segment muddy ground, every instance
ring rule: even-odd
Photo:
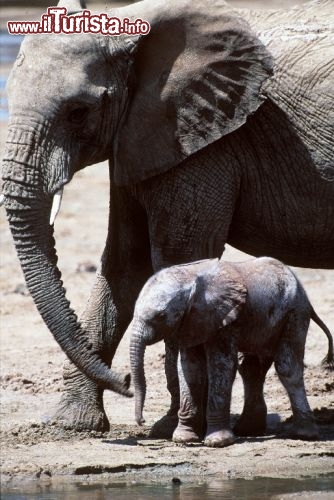
[[[234,445],[224,449],[208,449],[199,444],[189,446],[177,445],[165,440],[153,440],[148,437],[150,427],[168,409],[168,397],[165,385],[164,364],[164,345],[160,343],[147,349],[146,370],[148,381],[148,392],[145,412],[146,426],[139,429],[134,423],[134,401],[109,393],[105,393],[105,407],[112,426],[109,433],[77,433],[58,428],[47,423],[59,400],[62,389],[62,367],[64,356],[37,312],[24,284],[24,279],[17,260],[3,211],[0,214],[1,250],[0,278],[1,284],[1,466],[3,483],[15,484],[23,478],[37,478],[41,481],[52,482],[56,476],[66,474],[88,478],[133,478],[152,479],[162,476],[187,476],[229,478],[235,477],[274,476],[291,477],[320,475],[334,471],[334,374],[321,369],[320,363],[327,351],[326,337],[315,324],[311,324],[307,341],[305,361],[305,382],[310,403],[315,412],[321,430],[321,441],[305,442],[286,439],[280,434],[286,427],[283,423],[291,415],[288,399],[273,370],[268,373],[265,392],[269,415],[267,435],[259,438],[239,439]],[[76,311],[82,311],[94,280],[94,271],[98,265],[106,234],[108,206],[108,174],[106,164],[99,164],[80,172],[66,189],[61,212],[57,219],[55,227],[60,267],[68,294]],[[297,273],[302,281],[317,312],[334,333],[334,271],[297,269]],[[129,371],[128,338],[124,338],[114,361],[114,367],[121,371]],[[238,376],[234,388],[232,406],[232,418],[241,413],[243,398],[242,384]],[[225,259],[240,260],[248,257],[228,246]],[[5,127],[3,122],[1,129],[1,146],[4,138]]]

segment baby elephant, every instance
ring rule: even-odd
[[[326,361],[329,365],[333,365],[333,342],[330,332],[314,311],[301,284],[291,270],[280,262],[271,258],[264,257],[241,263],[231,263],[216,259],[205,260],[164,269],[149,279],[142,290],[136,303],[133,320],[128,327],[131,333],[130,355],[132,376],[135,389],[136,421],[140,426],[144,421],[142,417],[146,388],[143,361],[146,346],[167,338],[174,338],[180,348],[178,367],[180,390],[179,422],[172,439],[177,442],[199,441],[203,426],[203,405],[207,390],[205,446],[227,446],[236,439],[230,425],[230,411],[231,391],[238,363],[238,352],[244,353],[244,359],[239,368],[245,388],[245,400],[243,412],[234,429],[238,435],[259,435],[265,432],[267,410],[263,396],[263,386],[266,374],[273,361],[279,377],[289,396],[293,413],[292,435],[301,439],[318,439],[318,430],[306,396],[303,377],[303,360],[306,337],[310,319],[314,320],[328,336],[329,348]]]

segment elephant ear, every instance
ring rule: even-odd
[[[207,312],[207,315],[211,315],[214,329],[217,330],[227,326],[237,320],[246,302],[247,296],[247,289],[242,276],[238,271],[235,265],[219,260],[214,270],[205,277],[205,287],[202,286],[200,294],[204,295],[201,300]]]
[[[199,275],[194,280],[192,285],[189,290],[187,304],[180,328],[179,337],[179,342],[182,347],[190,347],[206,341],[212,325],[212,317],[207,306],[205,294],[206,288],[206,280],[205,276]]]
[[[221,329],[236,321],[241,313],[246,302],[247,294],[247,290],[241,277],[234,267],[226,263],[220,261],[213,266],[209,272],[197,276],[189,292],[187,308],[181,324],[179,336],[181,346],[186,347],[193,346],[206,341]]]
[[[220,273],[214,290],[215,298],[212,302],[215,302],[215,310],[217,311],[218,321],[218,327],[223,328],[236,321],[241,313],[246,302],[247,294],[247,290],[240,276],[231,269],[227,269],[223,268],[222,272]]]
[[[114,154],[115,183],[123,185],[143,180],[166,171],[209,144],[234,131],[244,124],[248,116],[262,104],[261,85],[272,73],[272,58],[267,50],[250,28],[248,24],[225,6],[224,2],[201,2],[196,0],[179,2],[177,8],[171,9],[168,2],[160,3],[161,11],[150,18],[151,32],[134,42],[131,53],[134,63],[135,82],[126,117],[116,139]]]

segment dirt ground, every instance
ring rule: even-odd
[[[200,444],[185,446],[162,440],[153,440],[148,437],[149,429],[168,409],[168,401],[164,371],[164,344],[160,343],[147,349],[146,362],[148,389],[145,411],[146,425],[142,428],[137,427],[134,420],[134,401],[109,392],[105,394],[105,407],[112,426],[109,433],[77,433],[59,429],[48,423],[62,391],[62,365],[65,357],[40,317],[26,288],[7,226],[3,209],[0,213],[1,258],[0,269],[1,293],[0,297],[1,317],[1,469],[3,484],[12,484],[24,478],[36,478],[47,483],[62,474],[78,477],[152,478],[162,476],[186,476],[230,478],[264,476],[283,477],[314,476],[334,472],[334,374],[321,369],[320,363],[327,351],[327,338],[316,325],[311,324],[307,341],[305,361],[305,381],[310,404],[315,411],[322,437],[317,443],[286,439],[279,433],[287,426],[282,423],[291,415],[288,399],[272,368],[268,374],[265,391],[268,408],[268,433],[265,437],[238,440],[235,445],[222,449],[207,449]],[[98,164],[80,172],[66,189],[61,212],[55,224],[59,265],[69,297],[75,310],[82,311],[87,300],[106,235],[108,204],[108,174],[106,164]],[[297,273],[304,285],[315,309],[334,333],[334,271],[297,269]],[[129,371],[128,338],[124,338],[114,361],[114,367],[123,372]],[[241,412],[244,392],[238,375],[233,390],[232,419]],[[243,260],[249,256],[228,247],[225,256],[226,260]],[[1,129],[1,147],[5,132],[4,123]]]

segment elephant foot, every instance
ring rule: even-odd
[[[179,423],[172,436],[173,442],[180,443],[200,442],[200,438],[193,428]]]
[[[91,431],[106,432],[110,430],[110,424],[103,407],[97,403],[95,405],[73,400],[63,396],[54,415],[52,416],[51,421],[62,428],[75,430],[79,432],[84,431]]]
[[[320,437],[319,430],[317,424],[312,420],[295,420],[292,425],[283,435],[291,439],[308,440],[318,440]]]
[[[238,436],[260,436],[265,434],[266,430],[266,422],[267,410],[266,406],[262,407],[261,407],[251,412],[243,412],[236,423],[233,429],[234,433]]]
[[[205,438],[204,443],[205,446],[212,447],[223,447],[228,446],[234,443],[236,439],[235,435],[232,431],[228,429],[223,429],[225,430],[208,431]]]
[[[103,407],[103,389],[99,388],[93,381],[89,379],[70,362],[66,361],[64,365],[63,377],[64,385],[64,390],[57,408],[55,414],[51,417],[50,421],[61,428],[74,430],[79,432],[84,431],[89,431],[106,432],[110,430],[110,426],[109,421]]]
[[[178,418],[177,414],[168,414],[166,415],[156,422],[154,424],[150,432],[150,437],[156,439],[171,439],[176,428],[178,423]]]

